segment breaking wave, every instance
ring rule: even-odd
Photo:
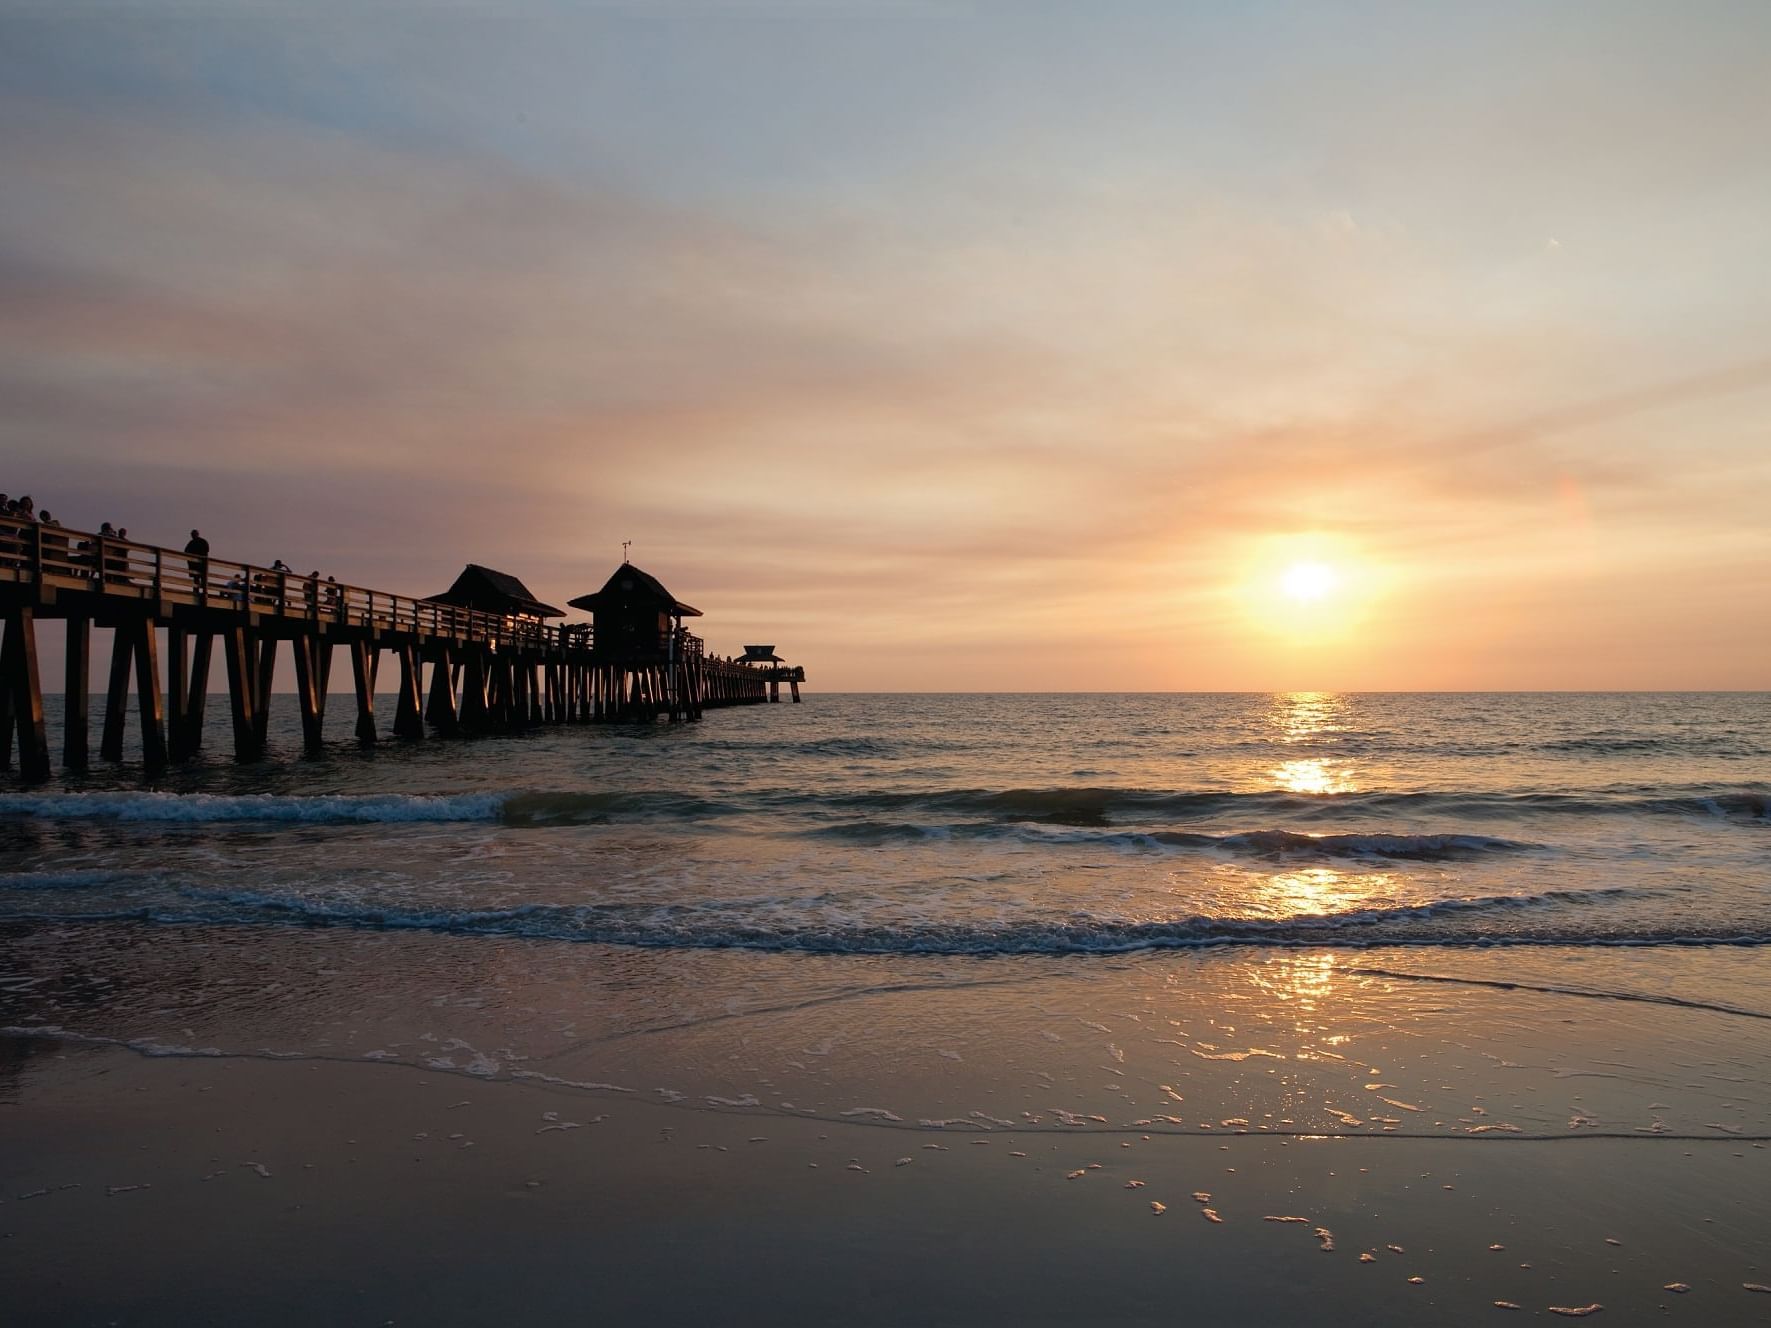
[[[938,825],[896,822],[861,821],[827,826],[805,832],[808,837],[872,844],[954,839],[1008,840],[1043,845],[1077,845],[1114,848],[1128,851],[1213,850],[1262,859],[1331,858],[1378,858],[1390,860],[1439,861],[1465,860],[1496,853],[1520,852],[1540,848],[1537,844],[1479,835],[1372,833],[1313,834],[1275,829],[1219,834],[1172,831],[1103,830],[1021,823],[976,822]]]
[[[906,791],[826,795],[821,802],[839,809],[888,811],[929,810],[1075,825],[1109,825],[1116,817],[1143,820],[1212,816],[1231,812],[1299,816],[1349,812],[1505,816],[1538,813],[1578,815],[1655,814],[1702,815],[1771,821],[1771,786],[1747,786],[1734,789],[1661,791],[1619,790],[1543,793],[1424,791],[1383,791],[1311,794],[1274,791],[1174,791],[1134,788],[1080,787]]]
[[[286,822],[324,823],[501,821],[511,825],[591,824],[624,819],[708,818],[770,812],[844,813],[874,817],[930,813],[1087,828],[1111,828],[1123,823],[1174,822],[1235,813],[1256,820],[1392,813],[1483,819],[1545,813],[1569,815],[1685,815],[1771,823],[1771,785],[1730,789],[1677,791],[1609,790],[1564,793],[1388,792],[1305,794],[1271,791],[1185,791],[1100,787],[805,792],[797,789],[765,789],[721,799],[667,790],[552,791],[511,789],[427,794],[222,794],[143,791],[13,794],[0,796],[0,816],[64,820],[144,822]],[[1411,838],[1444,840],[1426,851],[1484,851],[1507,842],[1466,835],[1378,836],[1299,836],[1316,841],[1345,839],[1344,851],[1406,856],[1377,845],[1377,841]],[[941,837],[941,828],[904,833]],[[1351,842],[1360,837],[1374,841],[1368,849]]]
[[[52,924],[131,922],[171,926],[293,926],[494,936],[652,948],[741,949],[851,955],[1035,955],[1122,954],[1132,951],[1232,945],[1286,947],[1561,945],[1753,945],[1771,943],[1771,933],[1595,927],[1591,915],[1569,920],[1566,910],[1600,908],[1634,892],[1615,887],[1441,900],[1429,903],[1279,919],[1195,916],[1144,920],[1078,915],[947,921],[778,920],[751,907],[710,903],[690,906],[572,905],[533,903],[501,908],[425,910],[303,898],[253,891],[190,891],[188,904],[85,912],[11,913],[6,921]]]

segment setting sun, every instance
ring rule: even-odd
[[[1319,562],[1299,562],[1287,568],[1281,579],[1281,588],[1288,598],[1301,602],[1314,602],[1322,599],[1334,592],[1340,584],[1340,577],[1332,567]]]

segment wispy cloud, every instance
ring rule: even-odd
[[[640,560],[705,609],[715,641],[789,636],[835,686],[1745,685],[1771,652],[1771,627],[1743,626],[1727,602],[1765,592],[1763,506],[1771,485],[1757,413],[1771,379],[1771,324],[1754,324],[1748,291],[1763,275],[1694,264],[1679,330],[1660,325],[1673,287],[1616,269],[1620,240],[1590,230],[1633,196],[1614,162],[1584,204],[1560,192],[1555,252],[1539,226],[1473,218],[1461,179],[1443,212],[1377,181],[1411,160],[1427,182],[1450,179],[1428,145],[1374,126],[1357,98],[1359,184],[1298,170],[1279,188],[1262,162],[1211,163],[1206,124],[1176,170],[1152,153],[1163,109],[1109,137],[1110,97],[1066,136],[1052,110],[995,87],[1032,125],[988,108],[946,142],[916,113],[917,152],[846,162],[808,128],[789,181],[772,194],[684,188],[684,177],[554,124],[531,151],[516,132],[448,134],[449,88],[394,67],[351,116],[307,112],[313,91],[284,66],[251,98],[136,68],[136,92],[39,79],[0,108],[0,400],[8,466],[72,522],[124,519],[138,535],[168,539],[197,522],[220,548],[424,592],[469,558],[509,566],[553,599],[597,583],[629,537]],[[1237,600],[1271,550],[1312,538],[1369,567],[1376,597],[1353,630],[1293,650]],[[1547,188],[1544,157],[1477,139],[1492,189]],[[1694,189],[1733,163],[1727,138],[1679,167]],[[1673,630],[1687,639],[1683,663],[1639,642]],[[1221,143],[1239,151],[1267,114],[1248,112]],[[1658,204],[1635,243],[1663,245],[1669,224]],[[555,83],[572,58],[527,52]],[[338,56],[306,53],[308,76]],[[733,115],[770,121],[749,99]]]

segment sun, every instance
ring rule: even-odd
[[[1251,535],[1225,559],[1239,573],[1228,587],[1247,626],[1286,652],[1309,651],[1317,663],[1326,657],[1323,652],[1368,645],[1375,616],[1395,579],[1371,550],[1337,531],[1302,530]]]
[[[1341,585],[1341,577],[1331,565],[1315,561],[1301,561],[1288,566],[1280,577],[1280,588],[1287,598],[1299,603],[1313,603],[1324,599],[1334,593]]]

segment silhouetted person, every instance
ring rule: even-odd
[[[127,554],[119,555],[115,552],[107,551],[103,559],[103,565],[100,577],[101,584],[106,580],[113,577],[126,581],[128,566]],[[128,538],[126,529],[113,527],[108,521],[101,524],[100,536],[106,539],[121,540]]]
[[[40,556],[52,560],[53,566],[43,569],[60,574],[66,571],[67,554],[69,545],[66,536],[58,533],[62,524],[47,510],[40,512],[37,535]]]
[[[194,591],[201,597],[207,595],[207,569],[210,546],[197,529],[192,529],[184,551],[189,556],[187,564],[190,574]]]

